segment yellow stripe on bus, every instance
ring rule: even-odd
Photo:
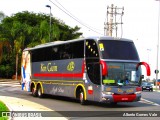
[[[81,86],[83,88],[84,94],[84,99],[85,101],[87,97],[86,94],[86,90],[83,84],[77,84],[77,85],[74,92],[76,98],[76,90],[78,86]]]

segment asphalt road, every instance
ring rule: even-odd
[[[3,96],[9,96],[24,99],[34,102],[35,102],[51,109],[59,112],[63,114],[66,115],[65,111],[71,111],[74,113],[68,116],[66,116],[70,119],[82,119],[82,118],[78,116],[81,116],[82,113],[84,116],[90,114],[90,116],[94,116],[93,115],[102,119],[106,119],[106,117],[110,115],[113,116],[108,118],[113,120],[119,118],[120,120],[125,119],[123,120],[135,119],[135,117],[112,117],[120,114],[118,113],[124,111],[124,113],[129,112],[137,111],[142,112],[151,111],[149,112],[159,111],[160,113],[160,92],[142,92],[142,100],[138,102],[126,103],[119,103],[115,106],[111,106],[110,104],[104,104],[92,102],[89,102],[89,104],[84,106],[79,104],[79,102],[74,99],[63,97],[51,96],[47,96],[44,98],[37,98],[32,96],[30,92],[26,92],[21,90],[21,86],[16,82],[9,83],[11,82],[0,82],[0,95]],[[160,119],[157,117],[138,117],[138,119],[150,120],[151,119]],[[84,117],[83,116],[83,120],[87,119],[91,119],[91,117]],[[89,111],[93,111],[94,112],[89,112]],[[77,112],[73,112],[75,111],[79,111]],[[84,111],[83,112],[79,112],[80,111]],[[62,112],[59,111],[64,111]],[[104,117],[101,116],[106,116]],[[93,118],[96,119],[95,117]]]

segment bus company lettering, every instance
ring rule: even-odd
[[[119,88],[118,88],[118,92],[121,92],[122,94],[123,90]]]
[[[106,88],[106,91],[111,91],[112,89],[113,88],[110,87]]]
[[[40,69],[41,67],[41,72],[47,72],[45,71],[52,72],[57,71],[58,70],[58,66],[56,66],[51,63],[49,63],[46,65],[42,63],[41,62],[41,66]]]
[[[67,69],[69,71],[73,71],[75,67],[75,63],[72,61],[68,64]]]
[[[59,93],[64,93],[64,89],[60,87],[53,87],[51,91],[49,92],[54,94]]]
[[[117,91],[121,93],[130,93],[135,91],[132,89],[123,90],[119,88],[118,89]]]

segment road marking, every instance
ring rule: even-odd
[[[8,82],[0,82],[0,86],[12,86],[10,87],[15,86],[21,86],[20,83],[16,82],[6,81]]]
[[[157,106],[160,106],[160,105],[154,102],[147,100],[143,98],[140,99],[142,100],[138,102],[149,104]]]
[[[6,84],[0,84],[0,87],[4,86],[13,87],[19,86],[21,85],[15,84],[10,85]]]
[[[0,84],[20,84],[21,81],[17,82],[18,81],[2,81],[4,82],[0,82]]]
[[[10,91],[14,91],[19,90],[21,85],[17,82],[12,82],[14,83],[10,82],[0,82],[0,86],[1,92]]]

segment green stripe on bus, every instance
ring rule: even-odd
[[[115,80],[103,80],[103,83],[115,83]]]

